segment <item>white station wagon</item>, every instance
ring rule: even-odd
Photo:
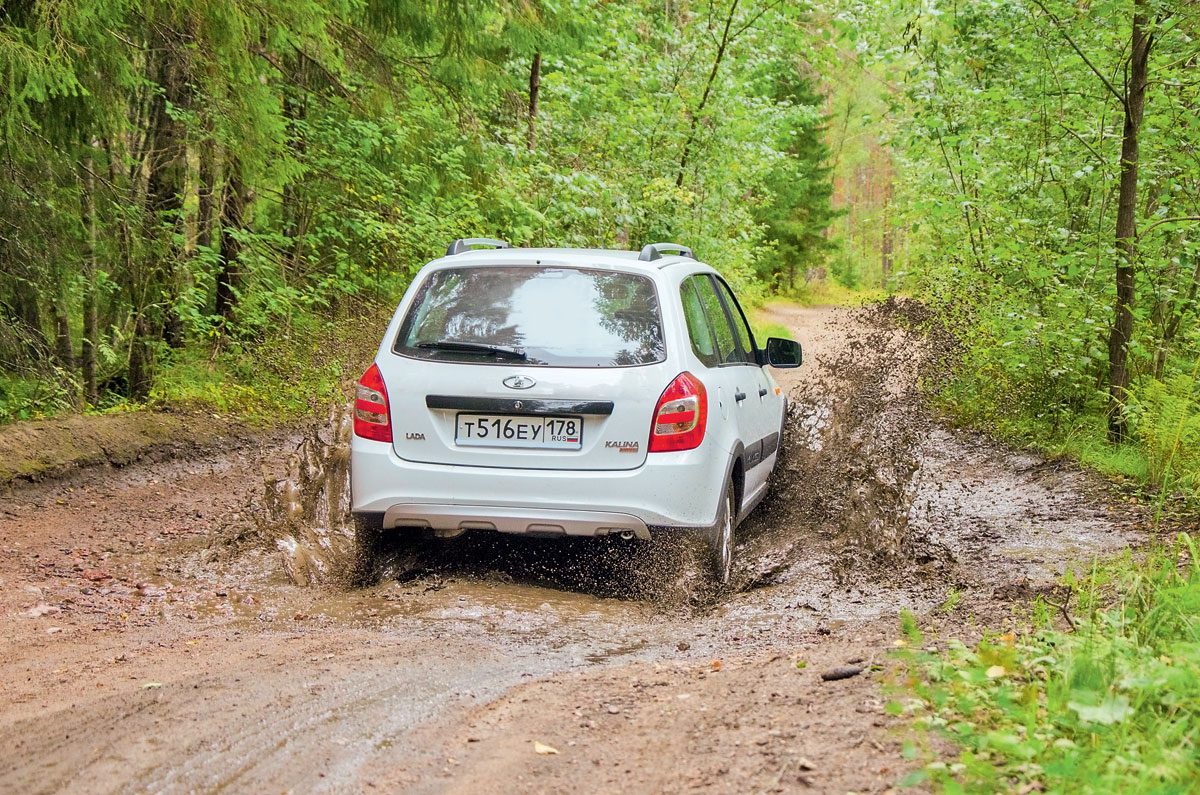
[[[696,260],[688,247],[659,242],[636,251],[513,248],[499,240],[465,238],[419,272],[397,308],[375,358],[357,386],[351,450],[352,507],[361,548],[370,550],[383,533],[425,530],[445,539],[473,530],[544,536],[617,536],[648,540],[660,532],[687,530],[704,534],[711,546],[714,574],[723,583],[730,579],[735,529],[764,497],[780,446],[786,400],[766,366],[797,367],[803,358],[797,342],[771,337],[761,349],[732,291],[716,270]]]

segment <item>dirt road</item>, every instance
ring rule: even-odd
[[[119,470],[91,469],[59,481],[14,487],[0,504],[0,792],[254,791],[295,792],[830,792],[887,790],[904,774],[903,729],[884,714],[888,652],[898,635],[898,612],[908,608],[942,636],[1010,623],[1030,596],[1050,591],[1066,564],[1137,542],[1137,516],[1086,474],[941,428],[914,394],[916,349],[885,313],[785,307],[770,309],[771,320],[791,326],[805,345],[809,363],[787,377],[793,405],[785,461],[769,501],[741,530],[735,589],[718,595],[702,587],[686,547],[480,538],[392,549],[375,585],[352,588],[339,583],[338,453],[288,435],[224,443],[224,449]],[[822,682],[822,671],[851,664],[865,671],[842,681]],[[305,455],[319,470],[281,481],[289,455],[294,476]]]

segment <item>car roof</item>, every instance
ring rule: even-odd
[[[638,251],[607,249],[562,248],[510,248],[496,249],[489,248],[471,250],[458,254],[445,256],[430,262],[428,266],[446,267],[460,265],[487,265],[524,264],[541,261],[549,263],[585,267],[602,268],[609,267],[653,273],[672,265],[682,264],[705,265],[694,258],[675,255],[664,255],[653,261],[640,260]]]

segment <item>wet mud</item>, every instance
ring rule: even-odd
[[[870,668],[845,684],[820,685],[818,665],[885,660],[901,609],[966,625],[1011,621],[1022,600],[1054,590],[1065,567],[1139,542],[1143,518],[1089,474],[944,427],[929,411],[917,387],[944,352],[911,330],[920,320],[920,307],[895,303],[861,311],[770,307],[768,321],[790,326],[806,348],[806,366],[778,375],[790,401],[783,452],[767,499],[739,530],[733,584],[720,590],[710,584],[698,544],[682,535],[661,536],[651,543],[613,539],[537,539],[470,533],[449,541],[409,535],[391,537],[364,584],[347,510],[349,417],[340,409],[310,428],[230,445],[227,451],[23,487],[0,507],[0,624],[7,642],[0,651],[0,743],[13,750],[0,766],[0,791],[63,791],[99,781],[95,791],[233,789],[472,791],[472,783],[507,781],[507,791],[598,791],[600,781],[674,791],[685,778],[638,778],[634,771],[658,764],[639,736],[662,736],[675,761],[659,766],[717,791],[769,790],[783,785],[872,790],[894,783],[897,753]],[[613,752],[551,760],[530,761],[528,741],[552,734]],[[694,741],[701,733],[754,745],[750,757],[736,746]],[[800,760],[819,753],[824,770],[803,769]],[[605,776],[589,778],[590,765],[604,766]],[[842,720],[798,718],[836,712]]]
[[[1007,450],[983,438],[952,431],[937,423],[917,384],[945,359],[947,342],[912,330],[925,320],[919,304],[895,301],[854,311],[824,312],[816,325],[803,316],[811,310],[782,306],[771,319],[808,332],[808,368],[781,374],[789,399],[782,452],[766,499],[739,529],[732,583],[718,588],[709,579],[702,542],[685,534],[659,534],[651,543],[613,538],[538,539],[474,532],[447,541],[416,530],[389,533],[367,578],[356,564],[353,522],[349,521],[348,450],[350,418],[342,407],[295,439],[281,476],[265,469],[263,495],[252,511],[261,538],[279,551],[282,569],[294,584],[321,590],[327,611],[340,599],[360,607],[378,593],[381,604],[364,610],[370,616],[422,613],[412,595],[441,593],[519,611],[531,590],[624,604],[633,611],[681,620],[735,613],[743,622],[759,612],[775,621],[781,600],[817,617],[870,618],[903,606],[924,610],[944,600],[949,592],[995,579],[1015,594],[1053,586],[1067,563],[1137,540],[1119,528],[1138,524],[1139,515],[1127,509],[1119,523],[1093,492],[1104,487],[1088,475]]]

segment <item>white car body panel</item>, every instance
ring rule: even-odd
[[[742,481],[739,520],[761,499],[776,458],[785,400],[765,367],[750,363],[705,367],[693,350],[679,296],[681,282],[695,274],[717,274],[712,268],[689,257],[666,256],[651,262],[639,261],[635,252],[558,249],[474,250],[433,261],[417,274],[394,314],[375,359],[388,391],[393,442],[380,442],[353,436],[351,447],[352,511],[383,516],[383,527],[422,527],[451,532],[467,529],[492,529],[504,532],[575,535],[628,533],[647,538],[651,527],[707,528],[715,522],[724,485],[736,470]],[[441,268],[534,265],[620,270],[651,278],[657,290],[666,357],[658,363],[611,367],[560,367],[507,362],[456,362],[412,358],[392,351],[400,327],[426,278]],[[581,447],[577,451],[465,446],[455,444],[455,420],[464,399],[519,413],[517,402],[550,401],[612,404],[611,414],[585,414]],[[686,371],[700,379],[708,394],[708,420],[702,444],[693,450],[648,453],[651,422],[659,397],[676,376]],[[516,375],[536,382],[516,391],[503,382]]]

